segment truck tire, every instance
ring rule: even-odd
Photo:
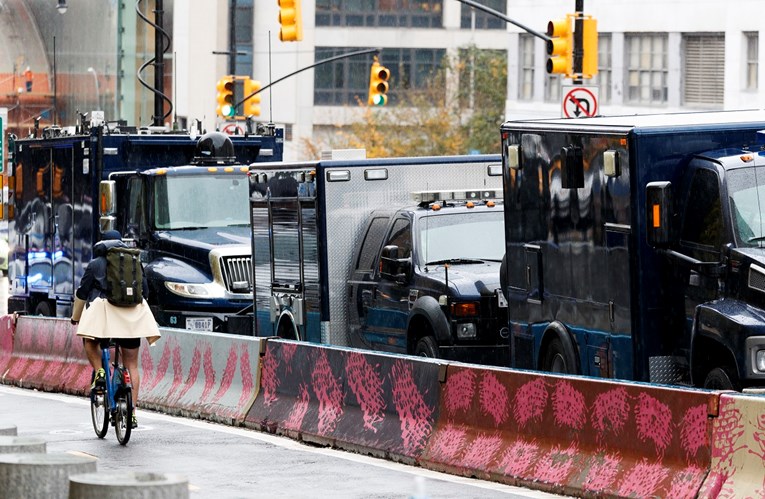
[[[549,342],[545,351],[541,367],[545,371],[553,373],[568,374],[576,374],[576,367],[575,362],[571,359],[563,345],[560,338],[556,337]]]
[[[291,340],[300,340],[298,332],[296,327],[293,321],[289,315],[285,314],[279,320],[276,333],[279,338]]]
[[[436,359],[439,358],[438,353],[438,348],[437,343],[434,337],[430,336],[427,336],[420,339],[417,344],[415,350],[415,355],[418,356]]]
[[[704,382],[704,388],[714,390],[742,391],[739,385],[738,376],[734,373],[733,369],[727,366],[716,367],[709,371]]]
[[[50,304],[46,301],[40,301],[35,308],[34,315],[40,316],[44,316],[48,317],[52,316]]]

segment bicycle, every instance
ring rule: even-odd
[[[120,362],[120,349],[119,345],[114,345],[115,353],[113,363],[110,359],[110,348],[114,343],[104,340],[101,344],[102,352],[102,364],[105,374],[104,385],[97,384],[90,394],[92,423],[97,437],[103,439],[108,431],[109,423],[114,426],[118,442],[122,445],[127,445],[131,435],[133,410],[132,395],[132,387],[130,373]]]

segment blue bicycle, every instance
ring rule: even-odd
[[[104,438],[108,430],[109,422],[114,426],[118,442],[123,446],[127,444],[131,436],[133,411],[131,378],[129,371],[120,363],[120,347],[106,340],[101,343],[102,351],[102,364],[105,374],[104,383],[97,383],[90,395],[91,403],[91,412],[93,427],[98,438]],[[110,361],[110,349],[113,345],[114,349],[114,361]]]

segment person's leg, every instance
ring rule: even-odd
[[[140,384],[140,375],[138,367],[138,357],[140,342],[140,340],[137,340],[138,346],[131,348],[134,344],[130,343],[129,346],[121,345],[122,349],[122,353],[123,363],[129,372],[132,384],[132,400],[134,409],[137,408],[137,404]]]
[[[97,370],[102,367],[102,352],[100,346],[100,342],[97,340],[87,338],[83,338],[83,342],[84,348],[87,358],[94,370]]]

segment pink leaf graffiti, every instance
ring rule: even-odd
[[[720,397],[720,403],[719,416],[714,423],[715,427],[713,432],[712,455],[713,458],[719,459],[720,463],[719,468],[727,470],[732,470],[733,466],[732,460],[735,453],[746,445],[739,445],[739,440],[744,433],[744,425],[742,422],[742,414],[739,409],[735,407],[735,400],[724,397]]]
[[[200,371],[202,354],[198,346],[194,352],[188,376],[180,392],[175,396],[174,400],[177,401],[182,400],[185,395],[189,392],[196,382]],[[182,381],[183,374],[182,369],[180,353],[180,347],[177,346],[173,353],[174,378],[173,387],[169,393],[175,393],[175,389],[179,387]],[[178,381],[176,384],[176,377]],[[170,398],[168,394],[168,399]]]
[[[564,449],[558,446],[552,448],[550,452],[540,457],[534,473],[534,478],[540,481],[549,483],[560,484],[567,483],[569,475],[574,465],[574,460],[579,452],[578,446],[572,443],[568,448]]]
[[[673,426],[671,409],[665,404],[643,392],[638,395],[638,401],[635,408],[635,419],[638,435],[641,441],[649,440],[653,442],[656,448],[657,454],[662,455],[670,443],[672,438]]]
[[[561,379],[556,385],[552,398],[553,411],[556,425],[577,430],[581,430],[586,422],[586,417],[585,413],[586,407],[584,395],[573,387],[570,382]]]
[[[540,447],[536,442],[530,441],[518,440],[511,444],[502,457],[500,461],[499,468],[507,475],[521,477],[525,476],[528,470],[540,455]]]
[[[371,430],[376,433],[378,429],[375,425],[383,421],[386,404],[383,395],[383,384],[377,372],[368,362],[363,354],[357,353],[350,353],[346,365],[346,375],[349,388],[356,397],[363,414],[364,428]]]
[[[585,490],[596,492],[608,490],[611,490],[616,479],[622,459],[618,454],[608,454],[601,457],[596,457],[591,466],[583,486]]]
[[[216,374],[212,359],[212,349],[209,343],[204,344],[204,355],[203,370],[205,379],[203,391],[198,402],[196,403],[205,403],[216,383]]]
[[[334,431],[334,430],[339,419],[343,413],[342,400],[343,396],[340,384],[335,378],[332,372],[327,356],[326,350],[318,350],[318,357],[312,375],[312,384],[314,392],[319,402],[318,419],[318,432],[321,436]]]
[[[447,424],[444,428],[435,433],[430,449],[431,454],[433,459],[441,462],[453,464],[457,461],[457,457],[464,447],[467,436],[467,429],[463,426],[458,426],[451,424]]]
[[[695,498],[700,485],[706,476],[706,470],[695,466],[691,466],[679,472],[676,472],[673,476],[668,497],[680,499],[690,499]],[[700,495],[698,497],[704,497]]]
[[[263,399],[265,407],[269,407],[272,405],[278,400],[277,391],[280,383],[280,379],[277,375],[277,371],[279,364],[279,360],[273,355],[266,355],[263,359],[263,363],[261,377],[261,386],[263,390]]]
[[[644,497],[662,497],[663,495],[657,490],[663,480],[667,478],[670,471],[659,463],[649,463],[647,459],[643,459],[628,472],[622,482],[618,492],[619,496]]]
[[[246,346],[243,345],[242,349],[242,353],[240,357],[240,368],[242,383],[242,392],[236,408],[246,408],[248,403],[253,395],[254,387],[254,378],[251,367],[249,352]]]
[[[427,405],[414,380],[411,363],[400,360],[395,362],[391,369],[392,393],[393,401],[401,423],[402,438],[404,447],[407,451],[414,452],[420,450],[423,446],[432,429],[432,417],[433,409]]]
[[[502,447],[503,441],[501,435],[489,435],[479,434],[469,446],[462,459],[463,464],[466,468],[478,470],[482,471],[487,469],[489,464],[493,459],[495,455]]]
[[[462,369],[455,374],[448,377],[444,393],[444,404],[450,417],[458,411],[465,411],[469,409],[475,390],[475,382],[476,374],[474,370],[466,369]]]
[[[285,370],[288,374],[292,372],[292,365],[291,361],[297,349],[298,345],[293,343],[287,343],[281,345],[281,354],[285,364]]]
[[[300,430],[305,416],[308,410],[310,398],[307,386],[302,383],[299,388],[299,393],[297,402],[293,406],[284,424],[284,428],[292,430]]]
[[[238,357],[237,350],[238,344],[232,343],[231,348],[230,346],[227,362],[223,374],[221,378],[219,387],[210,403],[215,404],[219,402],[220,400],[226,393],[232,385],[236,371]]]
[[[538,378],[521,386],[516,393],[514,400],[513,414],[516,421],[522,428],[530,421],[540,421],[547,404],[548,394],[544,379]]]
[[[598,395],[593,403],[592,418],[592,425],[598,434],[598,439],[603,440],[609,434],[618,437],[621,433],[629,416],[629,408],[628,395],[625,388],[620,387]]]
[[[480,397],[481,413],[490,415],[494,420],[496,426],[498,426],[508,418],[509,414],[509,395],[507,389],[493,373],[487,373],[480,384]]]
[[[680,438],[682,447],[685,452],[687,460],[690,460],[696,456],[699,450],[708,446],[707,419],[707,406],[704,404],[688,409],[685,414],[681,426]]]

